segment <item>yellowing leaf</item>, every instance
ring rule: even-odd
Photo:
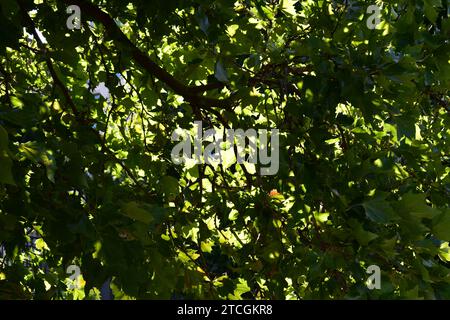
[[[35,245],[38,250],[49,250],[49,248],[45,242],[42,238],[40,238],[36,240]]]
[[[439,256],[443,261],[450,262],[450,247],[448,242],[444,242],[446,243],[441,244],[439,254]]]
[[[282,0],[282,11],[291,15],[296,15],[295,4],[299,1],[297,0]]]
[[[251,290],[247,283],[247,282],[245,279],[239,278],[239,282],[237,284],[233,294],[229,294],[228,297],[230,299],[242,299],[241,295],[248,292]]]
[[[190,250],[192,249],[188,250],[187,249],[187,253],[180,251],[178,255],[178,257],[183,263],[187,263],[192,262],[193,259],[194,261],[200,257],[200,255],[194,250]]]
[[[201,244],[201,250],[204,252],[210,253],[212,252],[212,248],[214,244],[214,242],[208,241],[209,242],[202,241]]]

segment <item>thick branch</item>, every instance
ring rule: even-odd
[[[212,107],[229,108],[231,102],[231,98],[223,99],[208,98],[198,95],[212,88],[220,88],[216,85],[212,86],[208,85],[193,87],[188,86],[176,79],[164,69],[152,60],[149,56],[144,53],[134,44],[126,36],[117,25],[113,18],[105,12],[90,2],[83,0],[63,0],[69,5],[75,4],[79,6],[84,15],[86,14],[102,24],[105,28],[107,34],[115,43],[126,47],[129,51],[134,61],[159,80],[163,82],[177,94],[183,96],[185,100],[194,104],[199,105],[205,108]]]

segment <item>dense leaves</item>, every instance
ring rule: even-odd
[[[448,93],[450,85],[449,2],[442,0],[357,1],[239,0],[151,0],[128,1],[114,0],[4,0],[0,1],[0,283],[0,298],[65,299],[99,299],[108,285],[116,299],[149,298],[213,298],[230,299],[387,298],[450,299],[450,111]],[[229,163],[176,165],[171,160],[172,132],[178,128],[191,129],[197,119],[207,128],[280,129],[280,169],[275,176],[259,176],[258,165]],[[381,268],[381,290],[368,290],[366,268],[374,264]],[[381,23],[374,29],[368,28],[366,8],[373,3],[381,6]],[[81,29],[67,29],[68,5],[81,7]],[[73,279],[66,272],[68,265],[80,266],[81,276]]]

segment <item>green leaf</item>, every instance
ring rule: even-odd
[[[358,243],[363,246],[367,246],[371,241],[379,237],[378,236],[378,235],[374,233],[368,231],[364,229],[362,225],[354,219],[349,220],[349,225],[351,226],[353,230],[353,234]]]
[[[232,295],[231,293],[229,296],[230,299],[235,299],[237,300],[242,299],[242,295],[248,292],[250,292],[251,288],[248,285],[246,280],[241,278],[239,278],[238,282],[234,291]]]
[[[296,15],[297,11],[296,13],[295,4],[299,1],[297,0],[282,0],[282,11],[290,15]]]
[[[210,241],[202,241],[201,244],[201,251],[204,252],[211,253],[212,251],[212,247],[214,246],[214,242]]]
[[[4,127],[0,125],[0,150],[3,150],[8,149],[8,134]]]
[[[46,168],[47,178],[54,183],[55,182],[54,177],[57,166],[56,167],[56,162],[51,152],[46,150],[36,142],[31,141],[24,143],[20,144],[18,149],[21,154],[26,158],[34,162],[43,164]]]
[[[9,155],[10,153],[8,146],[8,135],[5,129],[0,125],[0,183],[15,185],[14,178],[12,174],[12,167],[13,163]]]
[[[137,221],[143,222],[143,223],[147,224],[151,223],[154,219],[151,211],[151,207],[145,204],[140,203],[133,201],[127,203],[122,206],[122,211],[124,215]]]
[[[399,202],[399,207],[402,212],[407,213],[417,218],[425,218],[432,219],[440,213],[440,211],[431,207],[427,205],[425,200],[426,196],[425,194],[417,194],[409,193],[402,196],[402,198]]]
[[[180,190],[179,189],[179,185],[178,180],[171,176],[164,176],[161,180],[160,184],[162,192],[163,192],[167,195],[175,195],[179,194]]]
[[[433,224],[432,231],[435,236],[440,239],[446,241],[450,241],[450,209],[446,209],[441,215],[436,218],[434,223]]]
[[[441,6],[441,1],[439,0],[424,0],[424,11],[425,15],[431,22],[435,23],[438,15],[436,8]]]
[[[450,262],[450,247],[448,242],[445,242],[447,243],[443,243],[440,247],[439,254],[439,256],[443,261]]]
[[[180,260],[181,261],[186,264],[192,263],[192,260],[196,260],[201,256],[196,251],[192,249],[188,249],[187,251],[186,249],[186,253],[181,251],[178,253],[178,257]]]
[[[8,157],[3,156],[5,155],[0,155],[0,183],[15,185],[14,176],[13,178],[12,171],[12,160]]]
[[[375,222],[382,223],[387,223],[393,220],[396,216],[394,211],[388,202],[382,199],[375,199],[366,201],[361,205],[364,207],[366,214],[368,218]]]

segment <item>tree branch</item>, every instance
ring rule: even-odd
[[[46,53],[47,51],[45,44],[42,41],[37,33],[35,24],[24,8],[22,1],[18,1],[21,10],[25,21],[26,26],[30,28],[33,35],[37,42],[39,48],[44,54],[44,58],[49,71],[54,83],[61,91],[65,99],[77,121],[81,124],[86,124],[88,121],[83,116],[77,109],[67,88],[58,76],[55,70],[52,62],[50,58]],[[116,163],[120,165],[130,178],[141,190],[146,191],[146,188],[140,184],[140,183],[134,175],[130,168],[129,169],[121,159],[117,158],[113,151],[108,148],[98,132],[88,125],[89,130],[99,139],[101,146],[102,150],[108,154]]]
[[[105,28],[106,32],[110,39],[116,43],[126,47],[129,51],[134,61],[159,80],[163,82],[177,94],[181,95],[187,101],[206,109],[214,107],[229,109],[232,101],[232,98],[219,99],[203,97],[198,95],[208,90],[224,87],[223,86],[213,85],[206,85],[190,87],[184,84],[175,78],[151,59],[149,56],[144,53],[134,44],[128,38],[117,25],[113,18],[105,12],[90,2],[83,0],[64,0],[68,5],[77,4],[83,13],[91,17],[102,24]]]

